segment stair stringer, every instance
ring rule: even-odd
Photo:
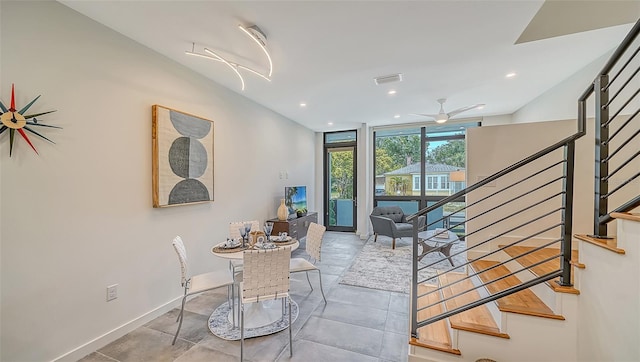
[[[564,306],[566,321],[512,313],[502,312],[502,332],[510,334],[511,338],[507,339],[455,329],[454,348],[459,349],[462,354],[458,356],[430,349],[410,345],[409,354],[409,362],[425,362],[474,361],[481,358],[488,358],[498,361],[520,361],[525,362],[554,361],[573,362],[577,361],[577,306],[579,295],[563,293],[562,297]]]
[[[588,242],[580,241],[580,260],[586,265],[585,269],[577,270],[581,275],[581,296],[578,311],[578,357],[580,361],[640,361],[640,344],[638,340],[640,333],[640,282],[638,278],[640,274],[640,221],[617,219],[618,247],[625,250],[626,254],[618,254]]]

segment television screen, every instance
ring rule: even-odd
[[[289,211],[289,214],[294,214],[300,210],[302,214],[306,214],[307,210],[306,190],[306,186],[293,186],[289,187],[285,187],[285,203]]]

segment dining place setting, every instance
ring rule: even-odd
[[[279,232],[278,235],[271,235],[274,224],[273,222],[264,222],[263,230],[259,230],[256,226],[258,221],[250,222],[231,223],[230,226],[231,237],[227,237],[226,241],[220,243],[214,246],[212,250],[214,255],[221,254],[237,253],[246,250],[267,250],[289,245],[296,245],[298,241],[289,236],[287,232]],[[234,226],[240,226],[237,228]]]

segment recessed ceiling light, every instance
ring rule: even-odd
[[[301,102],[299,105],[299,106],[304,108],[305,107],[308,105],[304,102]]]
[[[395,90],[390,90],[386,93],[388,93],[388,95],[393,95],[397,93],[397,91]]]
[[[504,77],[508,78],[512,78],[516,76],[517,74],[515,72],[511,72],[505,75],[507,76]]]
[[[485,105],[480,105],[482,106],[478,106],[477,109],[484,109],[485,107]]]
[[[327,124],[330,126],[334,125],[333,124],[333,122],[328,122]]]
[[[393,115],[395,116],[393,117],[397,119],[401,117],[400,116],[399,114],[395,114],[397,115]]]

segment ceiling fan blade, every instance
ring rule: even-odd
[[[409,115],[420,116],[432,118],[436,119],[435,118],[439,115],[437,114],[425,114],[413,113]]]
[[[472,105],[460,108],[450,112],[448,114],[449,117],[452,117],[458,114],[484,105],[485,104],[474,104],[476,105]]]

